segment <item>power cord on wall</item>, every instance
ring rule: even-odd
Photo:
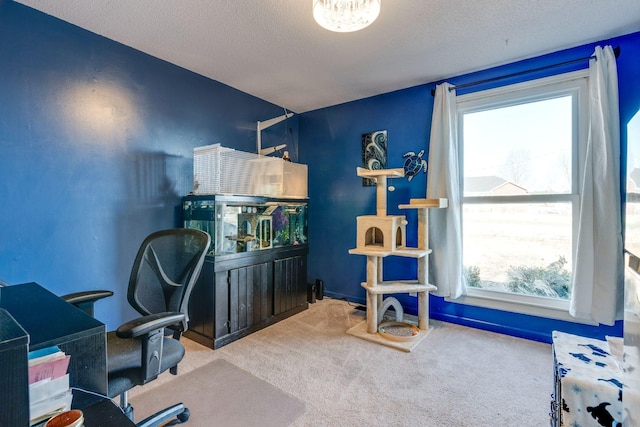
[[[358,304],[353,303],[350,301],[345,297],[336,298],[334,297],[330,297],[333,299],[343,301],[347,303],[350,306],[358,310],[361,310],[366,311],[366,305]]]

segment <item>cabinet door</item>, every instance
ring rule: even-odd
[[[234,269],[228,271],[229,294],[229,325],[231,333],[247,328],[264,320],[273,315],[271,275],[271,263],[261,263],[245,267]]]
[[[253,324],[259,323],[273,316],[273,284],[272,263],[264,263],[259,265],[253,266],[253,311]]]
[[[306,274],[307,270],[306,265],[306,256],[297,256],[274,261],[274,314],[277,315],[304,304],[307,298],[306,285]]]
[[[230,293],[228,271],[215,272],[214,293],[214,311],[213,316],[215,320],[214,326],[215,332],[214,338],[216,339],[220,338],[230,333],[230,320],[229,315],[230,311],[229,301]]]
[[[205,261],[202,268],[201,273],[192,291],[189,303],[189,330],[193,331],[201,335],[212,338],[214,337],[214,291],[215,283],[213,267],[213,263],[209,261]]]

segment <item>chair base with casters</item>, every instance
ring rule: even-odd
[[[146,419],[137,424],[137,427],[150,427],[159,425],[165,422],[169,419],[175,418],[176,420],[167,424],[162,424],[165,426],[174,425],[188,421],[190,414],[189,410],[181,403],[174,405],[146,418]]]
[[[129,302],[142,316],[123,324],[115,331],[107,332],[108,398],[120,397],[120,409],[134,422],[134,411],[128,400],[128,390],[156,379],[158,375],[168,370],[172,374],[177,374],[177,366],[185,354],[184,346],[179,342],[182,333],[187,329],[188,317],[188,300],[200,273],[206,252],[211,240],[207,233],[191,229],[174,229],[153,233],[146,238],[139,249],[130,277],[127,298]],[[181,402],[154,414],[137,423],[138,427],[165,426],[186,422],[191,415]],[[97,300],[112,295],[112,291],[85,291],[61,297],[89,314],[93,315],[93,305]]]
[[[189,409],[185,407],[183,403],[178,403],[166,408],[151,415],[136,424],[137,427],[150,427],[162,425],[164,426],[168,426],[186,422],[189,419],[190,413]],[[119,396],[119,407],[124,414],[131,420],[135,422],[134,415],[134,409],[128,400],[128,393],[125,392]],[[172,419],[176,419],[173,422],[167,422]]]

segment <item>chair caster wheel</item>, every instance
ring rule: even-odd
[[[187,422],[190,416],[190,412],[188,408],[185,408],[183,412],[181,414],[177,415],[177,419],[182,423]]]

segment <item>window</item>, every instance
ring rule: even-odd
[[[582,71],[457,97],[460,152],[461,159],[463,262],[469,296],[495,300],[503,303],[566,310],[571,293],[571,277],[580,197],[578,193],[579,161],[586,138],[584,114],[587,90],[586,74]],[[529,314],[544,314],[525,310]]]

